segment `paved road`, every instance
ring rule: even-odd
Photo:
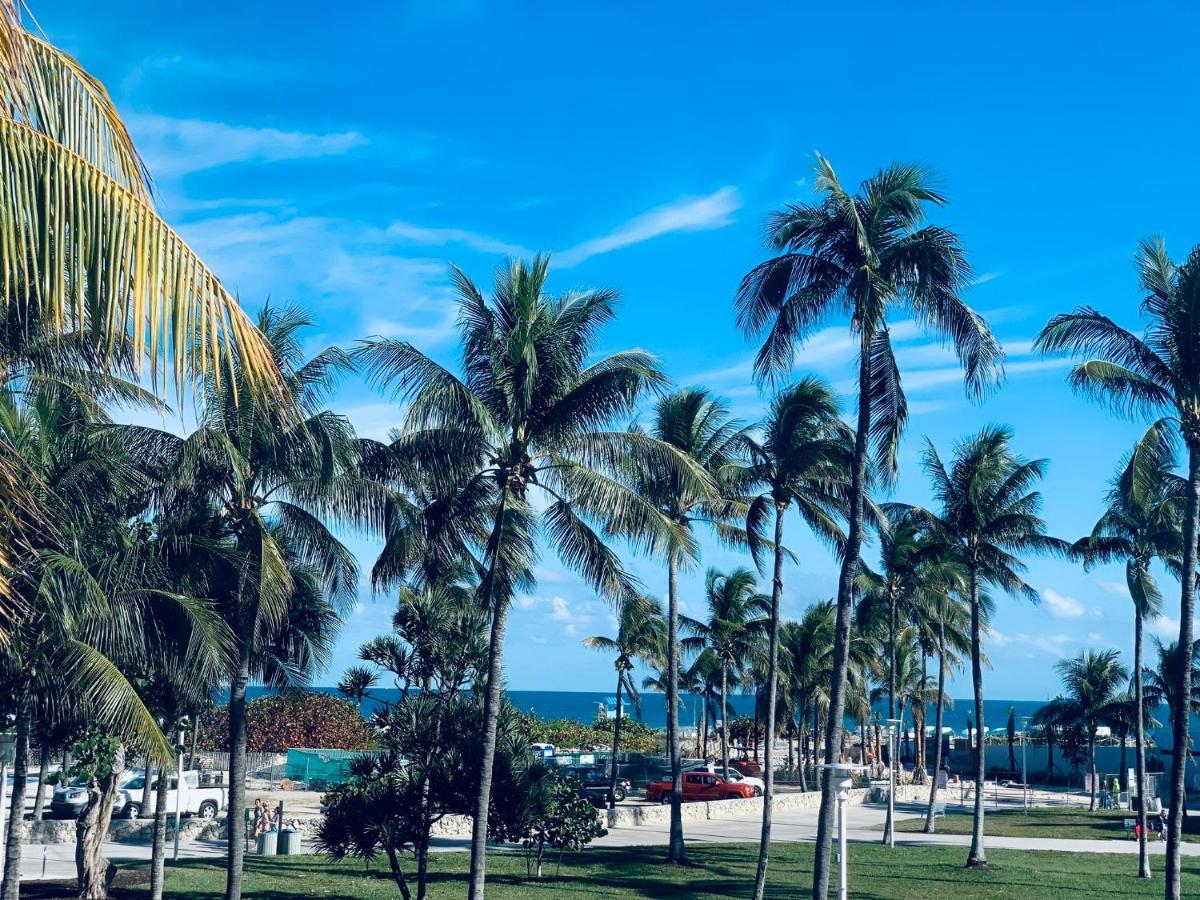
[[[987,837],[988,848],[1074,852],[1137,853],[1137,843],[1130,840],[1093,840],[1003,837]],[[685,838],[690,843],[756,843],[759,838],[760,820],[756,817],[731,817],[685,823]],[[23,852],[22,880],[74,878],[74,844],[52,845],[27,845]],[[811,842],[815,840],[818,813],[815,809],[775,814],[772,836],[778,842]],[[591,845],[601,847],[638,846],[666,846],[669,828],[665,825],[643,825],[629,828],[614,828]],[[885,806],[855,806],[848,807],[848,839],[852,841],[879,843],[886,814]],[[897,845],[926,846],[969,846],[970,836],[896,832]],[[149,844],[108,843],[105,847],[106,856],[113,862],[148,860],[150,852]],[[224,842],[189,841],[181,843],[181,858],[221,858],[225,851]],[[435,850],[463,850],[468,848],[468,839],[435,839]],[[918,804],[897,804],[897,818],[923,815],[924,807]],[[1020,807],[1020,791],[1012,799],[1001,794],[999,806]],[[1187,856],[1200,856],[1200,844],[1184,843],[1181,850]],[[1079,798],[1059,795],[1050,805],[1075,805]],[[1165,853],[1165,843],[1151,841],[1150,850],[1154,853]]]

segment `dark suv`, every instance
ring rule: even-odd
[[[606,804],[611,781],[610,777],[602,768],[590,766],[567,766],[562,774],[576,779],[580,786],[580,793],[601,807]],[[615,802],[621,802],[626,799],[630,786],[630,780],[618,777],[614,797]]]

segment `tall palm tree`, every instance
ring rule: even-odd
[[[1178,428],[1188,456],[1182,532],[1180,628],[1178,642],[1186,659],[1176,672],[1180,680],[1175,690],[1187,707],[1192,693],[1190,654],[1193,648],[1197,559],[1197,533],[1200,526],[1200,355],[1194,352],[1200,340],[1200,249],[1195,247],[1182,264],[1173,264],[1161,237],[1141,243],[1135,260],[1143,293],[1141,312],[1148,322],[1141,338],[1088,306],[1051,318],[1035,342],[1045,352],[1066,351],[1091,358],[1073,368],[1068,381],[1083,395],[1106,400],[1117,413],[1170,418]],[[1181,896],[1180,869],[1181,816],[1172,815],[1167,830],[1165,893],[1167,900],[1177,900]],[[1185,768],[1177,765],[1172,772],[1170,809],[1182,809],[1186,802]],[[1174,724],[1173,739],[1176,747],[1187,745],[1187,717]]]
[[[937,684],[935,697],[934,762],[924,832],[931,834],[936,830],[936,810],[939,787],[938,777],[942,766],[943,730],[943,710],[953,705],[944,690],[948,668],[957,668],[961,657],[970,651],[969,614],[969,601],[964,603],[960,585],[947,582],[939,589],[930,590],[924,597],[922,622],[936,632]],[[984,613],[989,609],[985,602]]]
[[[750,550],[761,573],[765,548],[772,548],[773,561],[765,704],[764,805],[758,864],[753,897],[759,900],[764,896],[769,852],[774,791],[774,746],[779,687],[781,612],[783,585],[785,512],[794,504],[802,519],[817,536],[836,546],[845,539],[837,520],[848,493],[852,440],[850,431],[842,421],[839,401],[824,381],[811,375],[780,391],[772,400],[770,410],[758,429],[762,437],[747,433],[744,439],[749,463],[739,477],[749,491],[756,492],[748,508],[746,529]],[[773,538],[769,543],[765,536],[767,521],[773,515]]]
[[[1119,662],[1119,652],[1115,650],[1097,651],[1086,649],[1074,658],[1060,660],[1055,667],[1063,682],[1064,697],[1070,705],[1070,717],[1085,731],[1091,771],[1090,786],[1090,810],[1095,809],[1098,774],[1096,769],[1095,748],[1098,727],[1110,718],[1113,705],[1117,701],[1121,686],[1128,677],[1128,670]]]
[[[1073,710],[1069,700],[1061,696],[1057,696],[1038,709],[1031,718],[1031,726],[1041,728],[1047,744],[1047,782],[1053,782],[1053,750],[1056,740],[1072,723]]]
[[[983,686],[982,671],[983,589],[988,586],[1037,601],[1038,593],[1021,579],[1024,566],[1016,553],[1065,553],[1069,545],[1046,535],[1040,515],[1041,494],[1033,488],[1045,476],[1046,460],[1024,460],[1011,449],[1012,432],[1005,427],[990,426],[958,443],[948,470],[932,444],[927,442],[923,464],[932,484],[933,496],[940,506],[939,512],[915,511],[924,520],[930,532],[957,556],[966,571],[971,610],[971,650],[975,721],[979,731],[972,840],[967,867],[985,867],[983,790],[985,775]]]
[[[753,572],[745,568],[738,568],[726,574],[710,568],[706,574],[705,593],[708,615],[704,621],[682,616],[681,625],[701,646],[715,657],[720,668],[722,774],[728,773],[730,724],[727,714],[730,674],[740,681],[754,648],[769,625],[770,600],[759,592]]]
[[[535,532],[542,531],[554,551],[599,593],[615,602],[634,588],[605,538],[616,535],[632,537],[636,546],[658,552],[672,546],[692,552],[691,538],[617,478],[628,467],[654,467],[686,485],[710,487],[710,478],[669,446],[646,435],[609,427],[616,419],[631,416],[640,397],[667,384],[652,355],[632,349],[592,359],[601,329],[615,317],[616,295],[604,289],[552,297],[545,292],[549,257],[536,257],[530,264],[518,260],[497,272],[490,302],[462,271],[452,269],[459,312],[463,377],[457,376],[404,340],[369,339],[356,350],[372,383],[409,402],[405,428],[408,452],[466,508],[487,508],[491,518],[481,546],[479,601],[492,615],[479,781],[474,814],[469,897],[482,900],[485,891],[487,825],[503,676],[503,645],[510,602],[516,590],[531,587]],[[546,504],[533,508],[529,495]]]
[[[678,534],[667,547],[668,604],[667,679],[667,733],[673,785],[667,863],[682,865],[688,862],[682,827],[682,773],[678,713],[682,646],[679,635],[679,610],[678,581],[680,568],[696,555],[691,542],[695,524],[708,524],[724,541],[735,542],[745,533],[730,523],[745,516],[745,508],[727,497],[741,459],[744,431],[731,419],[725,406],[701,389],[682,389],[659,399],[651,413],[646,436],[671,448],[705,477],[680,478],[674,465],[670,468],[631,465],[627,480],[672,526]],[[630,433],[643,435],[641,426],[635,426]]]
[[[1076,542],[1074,548],[1084,561],[1085,570],[1101,562],[1124,561],[1127,588],[1133,602],[1134,624],[1133,680],[1136,711],[1132,721],[1135,735],[1135,771],[1139,797],[1145,794],[1145,729],[1146,711],[1143,682],[1143,631],[1145,621],[1162,615],[1162,595],[1150,566],[1155,559],[1177,563],[1182,554],[1181,520],[1186,502],[1186,483],[1174,473],[1175,461],[1169,425],[1162,421],[1153,423],[1119,464],[1106,497],[1106,509],[1089,536]],[[1139,877],[1150,878],[1145,805],[1139,806]]]
[[[819,196],[815,202],[790,204],[767,219],[768,243],[781,254],[759,265],[744,277],[735,299],[739,328],[750,337],[768,332],[754,364],[759,379],[781,374],[791,367],[797,347],[831,314],[846,314],[857,342],[859,398],[852,468],[847,538],[839,578],[835,674],[828,717],[828,762],[833,762],[843,726],[852,606],[861,546],[869,455],[873,455],[882,474],[893,470],[907,410],[888,330],[888,312],[904,308],[923,326],[946,337],[964,365],[969,392],[978,396],[998,378],[1003,352],[981,317],[963,302],[960,295],[971,274],[957,234],[946,228],[925,223],[926,208],[946,203],[927,171],[918,165],[892,164],[864,182],[857,193],[846,192],[830,164],[818,155],[814,188]],[[813,897],[823,900],[827,894],[835,802],[831,780],[825,779],[813,879]]]
[[[339,376],[351,366],[347,354],[333,347],[305,361],[301,342],[309,321],[300,310],[267,306],[258,321],[283,380],[284,403],[237,402],[250,386],[248,378],[206,378],[196,431],[185,437],[141,426],[115,426],[111,438],[127,446],[160,483],[154,505],[169,511],[191,550],[204,557],[208,570],[208,589],[236,640],[236,662],[229,672],[230,798],[226,900],[241,897],[244,821],[237,812],[245,807],[246,719],[247,686],[252,677],[283,685],[300,680],[323,660],[324,647],[307,639],[322,621],[336,623],[336,613],[356,602],[359,569],[353,556],[326,525],[326,519],[377,527],[386,494],[358,476],[354,437],[347,422],[323,407]]]
[[[1195,641],[1189,653],[1181,653],[1177,642],[1164,642],[1155,638],[1155,645],[1157,661],[1154,668],[1147,668],[1144,672],[1146,703],[1152,707],[1164,704],[1168,707],[1169,720],[1174,732],[1179,720],[1187,722],[1190,717],[1200,713],[1200,696],[1190,693],[1185,696],[1179,689],[1182,681],[1179,670],[1182,666],[1191,665],[1190,679],[1194,682],[1200,681],[1200,640]],[[1172,780],[1176,770],[1186,769],[1186,762],[1191,752],[1190,735],[1185,725],[1183,732],[1187,736],[1182,744],[1174,743],[1172,753]],[[1186,806],[1171,807],[1171,821],[1176,818],[1173,810],[1180,809],[1186,816]]]
[[[617,632],[615,637],[593,636],[584,639],[584,646],[614,654],[617,677],[611,777],[608,798],[609,809],[615,808],[623,693],[627,694],[640,717],[640,697],[632,674],[636,662],[661,660],[665,652],[665,622],[660,603],[654,598],[642,595],[629,595],[621,599],[617,612]]]

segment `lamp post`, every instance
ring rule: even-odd
[[[186,738],[185,731],[181,729],[178,733],[178,759],[175,798],[175,827],[173,861],[178,861],[180,848],[181,802],[181,795],[183,788],[183,750]],[[166,773],[162,771],[160,766],[160,777],[166,777]]]
[[[1022,786],[1023,794],[1024,814],[1028,816],[1029,806],[1029,789],[1027,771],[1027,736],[1029,717],[1023,715],[1022,720],[1021,742],[1022,748]]]
[[[902,719],[887,719],[888,733],[889,765],[889,781],[887,827],[886,841],[889,847],[894,847],[894,813],[895,809],[894,798],[896,783],[896,770],[898,742],[897,727],[902,724]]]
[[[835,779],[837,807],[839,859],[839,900],[848,900],[847,860],[847,834],[846,811],[853,774],[867,770],[869,766],[844,763],[823,764],[819,768],[828,770],[827,777]]]

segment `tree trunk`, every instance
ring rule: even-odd
[[[942,739],[944,695],[946,668],[945,629],[944,623],[939,622],[938,671],[938,685],[935,700],[935,735],[934,766],[931,780],[930,797],[926,817],[924,832],[930,834],[935,833],[935,810],[939,788],[938,783],[942,765]]]
[[[772,586],[768,659],[766,727],[763,774],[764,786],[762,821],[758,862],[753,894],[754,900],[763,900],[765,889],[771,833],[774,791],[774,749],[780,638],[784,551],[783,545],[785,508],[776,503],[775,515],[774,552],[774,565]]]
[[[1134,682],[1136,715],[1135,740],[1135,774],[1139,804],[1137,815],[1139,830],[1139,878],[1151,878],[1151,873],[1148,857],[1146,829],[1146,796],[1144,710],[1143,665],[1142,660],[1143,638],[1143,617],[1140,610],[1135,608]]]
[[[24,803],[27,783],[29,739],[31,724],[30,698],[26,694],[18,700],[17,708],[14,764],[12,769],[13,783],[6,831],[5,858],[3,879],[0,883],[0,896],[5,900],[18,900],[20,893],[20,879],[23,841],[22,832],[24,813]]]
[[[897,720],[896,673],[896,653],[897,605],[894,590],[889,586],[888,594],[888,720]],[[900,743],[897,735],[893,745],[893,736],[896,725],[889,721],[888,765],[890,770],[896,773],[896,779],[898,783],[898,760]],[[884,834],[882,843],[887,846],[892,842],[894,826],[893,819],[893,804],[889,803],[885,818]]]
[[[1043,731],[1046,738],[1048,755],[1047,767],[1047,771],[1046,775],[1048,784],[1053,784],[1053,763],[1054,733],[1053,726],[1049,724],[1043,726]]]
[[[984,788],[986,757],[983,746],[985,731],[983,687],[981,652],[981,606],[977,564],[972,560],[969,567],[971,602],[971,657],[974,697],[976,738],[974,815],[972,831],[972,841],[967,863],[967,868],[978,868],[986,866],[986,857],[984,845]]]
[[[1180,658],[1177,691],[1178,708],[1184,711],[1173,723],[1173,748],[1175,764],[1172,768],[1165,869],[1165,900],[1181,900],[1181,855],[1182,825],[1186,804],[1186,756],[1189,746],[1189,712],[1191,708],[1193,647],[1193,622],[1195,605],[1198,519],[1200,515],[1200,440],[1186,434],[1188,448],[1188,472],[1186,509],[1183,525],[1184,541],[1181,580],[1180,626],[1178,644]]]
[[[1089,725],[1088,728],[1088,744],[1090,767],[1090,794],[1089,811],[1094,811],[1096,803],[1097,773],[1095,751],[1095,728]]]
[[[247,742],[246,720],[247,690],[250,674],[251,651],[249,634],[239,641],[239,655],[237,671],[231,682],[228,731],[229,747],[229,784],[227,818],[227,879],[225,900],[241,900],[245,843],[245,823],[243,812],[246,805],[246,764]]]
[[[844,721],[854,590],[860,559],[869,435],[871,423],[870,366],[870,348],[874,335],[874,328],[864,327],[861,333],[858,413],[852,466],[847,535],[839,576],[835,629],[833,674],[830,692],[825,759],[826,765],[835,762],[833,755],[840,742]],[[833,835],[835,830],[836,790],[833,779],[826,777],[822,780],[822,796],[815,849],[812,893],[814,900],[827,900]]]
[[[800,707],[797,741],[797,765],[800,780],[801,790],[807,792],[809,788],[807,781],[807,768],[808,764],[807,749],[808,736],[806,723],[807,703],[803,702]]]
[[[116,870],[103,856],[103,845],[107,838],[116,790],[125,767],[124,748],[118,748],[111,770],[98,780],[93,780],[88,784],[89,802],[77,824],[76,860],[78,883],[78,897],[82,900],[102,900],[107,897],[108,888]]]
[[[169,783],[169,777],[164,767],[160,767],[155,794],[150,886],[151,900],[162,900],[165,876],[166,824],[168,815],[167,806]],[[147,760],[147,771],[151,765]]]
[[[484,900],[485,892],[487,827],[502,689],[504,640],[506,632],[508,609],[507,598],[496,599],[493,588],[502,548],[500,544],[505,528],[510,486],[504,484],[493,528],[495,546],[491,548],[491,560],[484,587],[483,606],[491,612],[491,630],[489,640],[489,665],[483,716],[483,738],[482,755],[472,828],[469,900]]]
[[[38,822],[43,820],[45,810],[46,784],[48,777],[48,770],[51,757],[49,746],[41,746],[40,751],[39,772],[33,810],[33,821]]]
[[[411,893],[399,862],[398,855],[395,849],[389,844],[386,849],[391,874],[401,894],[402,900],[411,900]]]
[[[678,564],[676,552],[673,547],[668,556],[668,711],[667,724],[672,783],[669,841],[667,859],[668,864],[684,865],[688,863],[686,847],[684,843],[682,820],[682,766],[679,736],[679,681],[680,655],[677,572]]]
[[[616,715],[614,723],[614,730],[608,803],[610,810],[615,808],[616,801],[615,796],[618,780],[618,761],[620,741],[622,706],[622,691],[624,676],[618,661],[618,675],[616,691]]]
[[[151,792],[152,782],[152,764],[149,757],[143,756],[143,764],[145,776],[143,782],[143,787],[139,803],[139,817],[148,817],[157,806],[152,806],[152,796]],[[160,771],[160,779],[162,774]]]
[[[197,711],[193,717],[191,742],[189,762],[188,768],[194,770],[199,768],[197,764],[198,748],[198,740],[200,720],[200,713]]]
[[[726,699],[727,695],[727,664],[722,660],[721,673],[721,701],[720,705],[722,726],[721,731],[722,771],[722,777],[728,778],[728,741],[730,730],[727,716],[728,712]]]

